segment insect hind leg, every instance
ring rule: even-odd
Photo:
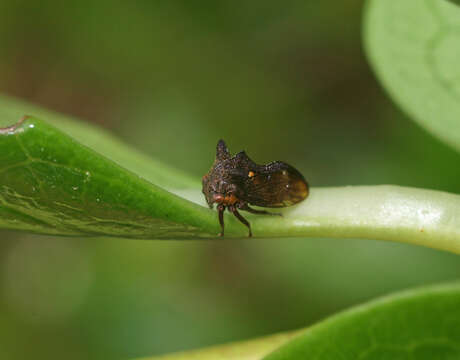
[[[219,236],[223,237],[224,235],[224,216],[225,206],[221,204],[220,203],[217,207],[218,212],[219,222],[221,227],[221,231],[219,234]]]
[[[247,203],[239,203],[238,206],[239,209],[247,211],[250,213],[261,215],[267,215],[278,216],[282,216],[282,214],[280,213],[274,213],[263,210],[257,210],[250,207],[249,206]]]
[[[231,211],[237,219],[241,222],[248,228],[249,232],[249,237],[252,237],[252,233],[250,223],[240,214],[235,206],[229,206],[229,211]]]

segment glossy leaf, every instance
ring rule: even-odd
[[[194,359],[237,360],[292,360],[303,359],[326,360],[334,359],[341,360],[359,359],[366,360],[389,359],[396,360],[455,359],[460,357],[460,283],[455,283],[401,292],[360,305],[328,318],[309,328],[288,333],[242,342],[233,343],[197,350],[163,356],[145,358],[141,360],[190,360]],[[268,349],[277,349],[272,352],[267,354]]]
[[[408,291],[370,302],[334,316],[310,328],[304,333],[268,356],[263,360],[280,360],[303,359],[327,360],[331,359],[344,360],[352,359],[371,360],[381,359],[408,360],[456,359],[460,357],[460,284],[454,284]]]
[[[4,100],[3,115],[8,108],[13,115],[22,107],[26,113],[36,112],[50,119],[53,125],[32,116],[23,122],[0,131],[0,227],[54,235],[113,236],[131,238],[167,239],[176,238],[215,238],[219,230],[216,212],[207,209],[198,181],[189,178],[179,172],[145,158],[96,128],[26,106],[10,107]],[[394,186],[361,186],[363,187],[313,188],[308,199],[297,206],[283,209],[283,217],[248,215],[255,237],[342,237],[380,239],[406,242],[460,253],[460,196],[436,191],[413,189]],[[226,237],[247,237],[246,228],[227,213],[226,222]],[[4,125],[8,115],[0,118]]]
[[[377,75],[394,100],[415,120],[428,130],[455,149],[460,152],[460,69],[458,65],[460,57],[460,35],[458,31],[460,24],[460,7],[451,2],[443,0],[368,0],[364,26],[365,46],[369,59]]]
[[[9,229],[18,229],[41,233],[60,235],[95,235],[118,236],[137,238],[173,238],[211,236],[205,232],[214,229],[214,233],[218,231],[213,214],[205,208],[180,198],[119,166],[44,122],[35,118],[28,118],[22,122],[0,131],[0,226]]]
[[[202,349],[183,352],[139,359],[135,360],[259,360],[264,356],[268,354],[295,337],[304,331],[295,331],[278,334],[252,340],[237,342],[210,347]]]
[[[159,186],[166,188],[172,188],[177,189],[195,187],[199,187],[200,181],[191,177],[184,173],[153,159],[125,144],[113,136],[99,128],[82,121],[32,105],[16,99],[0,96],[0,127],[5,127],[14,123],[27,114],[46,120],[46,123],[53,126],[58,130],[70,136],[79,143],[91,149],[127,170],[140,175],[146,180]]]

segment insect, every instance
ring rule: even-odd
[[[286,163],[279,161],[272,162],[266,165],[259,165],[253,162],[243,150],[232,157],[223,139],[218,141],[215,162],[207,174],[202,177],[202,191],[210,208],[216,203],[221,230],[220,236],[224,236],[224,212],[226,208],[241,222],[248,228],[250,238],[252,234],[250,223],[240,214],[239,210],[244,210],[254,214],[273,215],[282,215],[262,210],[253,209],[249,205],[273,208],[285,207],[293,205],[305,199],[309,193],[309,188],[308,184],[300,172]]]

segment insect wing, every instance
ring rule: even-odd
[[[250,172],[245,183],[245,200],[253,205],[265,207],[284,207],[293,205],[303,200],[308,196],[309,190],[308,184],[302,175],[294,168],[286,163],[277,161],[264,166],[258,166],[252,170]]]

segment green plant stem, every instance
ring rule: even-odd
[[[296,206],[282,210],[283,218],[275,218],[264,216],[249,216],[256,237],[323,237],[376,239],[403,242],[460,253],[460,195],[450,194],[445,192],[388,185],[379,186],[356,186],[325,188],[313,188],[308,199]],[[203,203],[199,191],[181,192],[179,194],[199,203]]]

